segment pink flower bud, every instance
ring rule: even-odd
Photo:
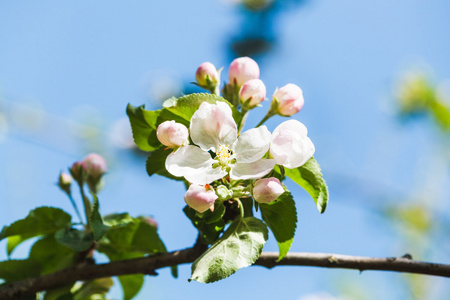
[[[154,218],[150,217],[141,217],[141,221],[142,220],[148,224],[157,228],[158,228],[158,224],[156,220]]]
[[[59,184],[62,185],[70,185],[72,183],[73,179],[71,175],[65,172],[61,172],[59,179]]]
[[[266,88],[263,82],[259,79],[251,79],[243,84],[240,90],[240,97],[241,103],[243,103],[249,99],[251,99],[249,105],[250,107],[255,106],[262,102],[264,99],[266,95]]]
[[[284,189],[279,180],[274,177],[259,179],[255,182],[253,189],[253,196],[255,200],[260,203],[269,203],[277,199],[280,195],[284,193]]]
[[[107,165],[103,157],[95,153],[92,153],[88,155],[83,159],[83,162],[86,167],[86,171],[88,175],[89,176],[93,178],[98,178],[102,176],[106,171],[107,169]]]
[[[187,127],[182,124],[176,122],[172,120],[170,121],[166,121],[160,124],[157,129],[157,137],[160,142],[167,147],[174,148],[186,145],[189,143],[189,133]]]
[[[246,81],[253,79],[258,79],[260,74],[259,66],[254,60],[248,57],[241,57],[236,59],[230,64],[229,71],[229,78],[230,84],[236,84],[241,87]]]
[[[67,173],[63,172],[61,172],[58,181],[58,186],[64,191],[68,194],[70,195],[70,191],[72,182],[73,180],[72,176]]]
[[[215,201],[219,197],[215,194],[214,190],[210,190],[208,185],[204,186],[203,185],[191,184],[184,197],[184,199],[187,205],[199,212],[202,213],[209,209],[213,206]]]
[[[300,111],[304,104],[304,100],[302,91],[297,85],[293,84],[288,84],[275,91],[273,96],[278,102],[278,114],[285,116],[292,116]]]
[[[203,62],[198,68],[196,72],[196,79],[198,84],[203,87],[208,87],[208,78],[209,76],[209,80],[214,84],[218,84],[217,83],[219,79],[219,75],[218,72],[213,64],[209,62]]]
[[[84,178],[86,174],[86,165],[82,162],[75,162],[69,170],[73,178],[79,182],[82,181],[84,181]]]

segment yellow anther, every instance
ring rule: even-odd
[[[220,143],[216,153],[217,158],[219,161],[221,165],[227,165],[230,158],[232,154],[232,152],[228,147],[230,146],[226,145],[222,145]]]

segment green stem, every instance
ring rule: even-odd
[[[258,124],[258,125],[255,126],[258,127],[262,125],[270,118],[276,114],[273,113],[269,110],[265,116]]]
[[[243,107],[241,107],[241,112],[242,118],[240,124],[238,126],[238,134],[240,134],[240,132],[241,132],[243,128],[247,117],[248,111],[248,110]]]
[[[80,222],[81,223],[83,222],[80,212],[78,209],[78,208],[72,196],[73,195],[68,194],[69,199],[73,207]]]
[[[243,203],[239,200],[241,199],[236,198],[235,200],[237,201],[240,209],[240,214],[241,218],[244,218],[244,210]]]
[[[91,210],[92,210],[90,201],[89,200],[85,194],[82,183],[80,184],[79,182],[79,186],[81,197],[82,195],[83,202],[86,218],[87,223],[89,228],[91,228],[91,224],[90,220]]]

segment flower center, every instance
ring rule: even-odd
[[[216,152],[216,159],[218,159],[220,165],[222,166],[226,166],[228,165],[230,160],[233,153],[233,152],[229,147],[228,145],[223,145],[219,144],[219,146]]]

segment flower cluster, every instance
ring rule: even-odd
[[[307,129],[301,122],[292,119],[282,123],[271,133],[262,123],[273,115],[290,116],[300,111],[304,103],[302,90],[294,84],[287,84],[274,92],[269,111],[261,123],[256,127],[240,133],[243,124],[237,124],[233,116],[232,107],[239,107],[244,120],[248,111],[258,106],[266,97],[266,87],[259,78],[260,72],[258,64],[249,57],[242,57],[234,60],[228,69],[229,81],[222,90],[224,101],[202,102],[190,119],[189,128],[172,120],[161,123],[157,129],[157,138],[164,145],[174,150],[166,157],[165,168],[173,176],[182,177],[191,184],[185,196],[186,203],[201,214],[209,209],[213,210],[215,202],[250,196],[257,202],[266,203],[274,201],[285,191],[279,179],[271,176],[276,165],[291,169],[302,166],[314,155],[315,147],[307,135]],[[196,70],[196,84],[219,96],[220,72],[211,63],[205,62]],[[224,196],[216,190],[223,187],[229,192]]]

